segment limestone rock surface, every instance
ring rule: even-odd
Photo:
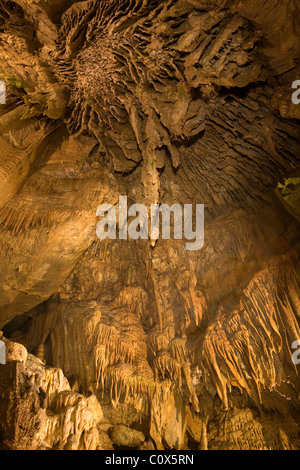
[[[281,450],[300,449],[300,367],[293,359],[293,344],[300,340],[300,126],[300,105],[292,104],[292,83],[300,78],[300,13],[298,0],[214,0],[51,0],[0,0],[0,78],[6,85],[6,104],[0,107],[0,326],[7,349],[7,364],[0,364],[0,449],[110,450],[115,449],[264,449]],[[98,205],[109,204],[116,207],[120,196],[128,196],[128,204],[205,204],[205,241],[202,250],[186,251],[186,240],[99,240],[96,234]]]

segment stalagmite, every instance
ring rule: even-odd
[[[61,450],[260,450],[299,450],[300,384],[299,378],[300,304],[300,235],[299,30],[299,6],[297,1],[221,0],[52,0],[0,0],[0,251],[0,449]],[[174,211],[170,211],[170,226],[164,227],[166,236],[151,237],[149,224],[141,238],[124,235],[124,223],[143,233],[138,212],[122,214],[120,201],[150,213],[151,206],[180,208],[183,224],[180,238]],[[108,216],[103,207],[109,207],[116,216],[111,228],[114,236],[99,240],[99,218]],[[201,224],[186,215],[185,207],[205,209]],[[198,249],[189,250],[190,233],[199,241]],[[204,234],[198,230],[204,220]]]

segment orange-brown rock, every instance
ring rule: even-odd
[[[292,84],[300,76],[299,6],[296,0],[267,1],[189,0],[127,0],[88,1],[0,0],[0,78],[7,86],[7,105],[0,105],[0,330],[0,339],[7,347],[7,363],[0,365],[0,449],[110,450],[115,449],[240,449],[300,449],[299,419],[300,415],[300,366],[293,361],[294,343],[300,340],[300,237],[300,149],[299,106],[292,103]],[[99,240],[96,235],[98,205],[115,205],[124,194],[130,204],[205,204],[205,243],[200,251],[186,251],[185,240]]]

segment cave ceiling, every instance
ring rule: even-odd
[[[0,366],[0,449],[239,449],[300,449],[300,367],[293,359],[293,345],[300,340],[300,251],[300,106],[292,102],[292,84],[300,78],[300,12],[297,0],[266,1],[250,0],[99,0],[78,2],[73,0],[0,0],[0,80],[6,85],[6,104],[0,106],[0,324],[9,362]],[[127,195],[129,204],[205,205],[205,240],[202,249],[188,252],[184,240],[99,240],[96,233],[98,205],[118,205],[119,197]]]

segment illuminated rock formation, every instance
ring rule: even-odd
[[[295,0],[276,2],[209,0],[120,0],[86,1],[0,0],[0,77],[7,85],[7,105],[0,105],[0,326],[7,344],[7,364],[0,366],[0,448],[9,449],[105,450],[110,449],[300,449],[299,365],[293,363],[293,342],[300,340],[299,259],[299,153],[299,109],[291,100],[293,81],[300,77],[299,7]],[[185,240],[97,240],[97,207],[101,204],[115,204],[126,194],[130,203],[205,204],[205,245],[200,251],[186,251]]]

